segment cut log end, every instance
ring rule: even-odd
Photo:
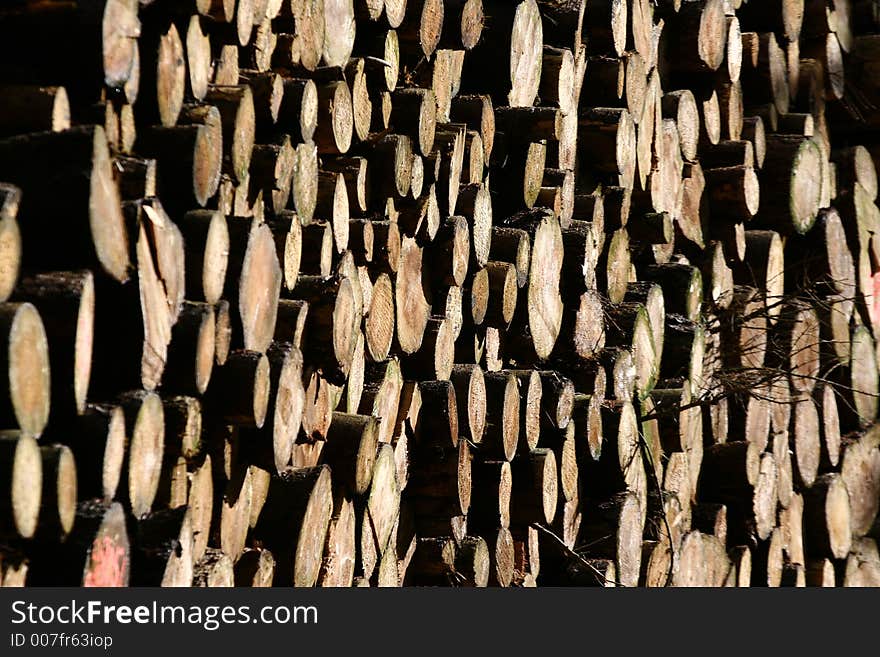
[[[122,282],[128,279],[129,259],[128,240],[123,219],[118,188],[113,179],[110,156],[105,133],[100,126],[96,126],[93,131],[92,174],[90,178],[89,217],[91,231],[98,260],[110,276]]]
[[[27,435],[14,434],[0,437],[0,447],[2,451],[0,466],[9,486],[8,500],[4,503],[4,525],[11,520],[11,529],[24,538],[32,538],[36,532],[40,514],[42,479],[43,475],[40,448],[35,439]]]
[[[0,312],[5,320],[7,337],[8,389],[15,418],[20,428],[31,435],[39,437],[48,422],[50,406],[50,379],[49,346],[43,323],[36,308],[30,303],[17,304],[7,304]]]

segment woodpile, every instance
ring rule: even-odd
[[[880,585],[880,217],[876,163],[880,155],[880,9],[872,0],[112,0],[13,0],[0,8],[0,359],[0,585],[325,586],[855,586]]]

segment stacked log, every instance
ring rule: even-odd
[[[268,2],[17,0],[0,13],[0,272],[0,507],[0,584],[216,586],[727,586],[880,585],[880,286],[876,105],[880,103],[880,21],[871,1],[323,0]]]

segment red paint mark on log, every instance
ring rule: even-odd
[[[128,554],[125,547],[116,543],[110,536],[103,536],[96,539],[92,547],[83,582],[84,587],[115,587],[124,586],[128,569]]]

